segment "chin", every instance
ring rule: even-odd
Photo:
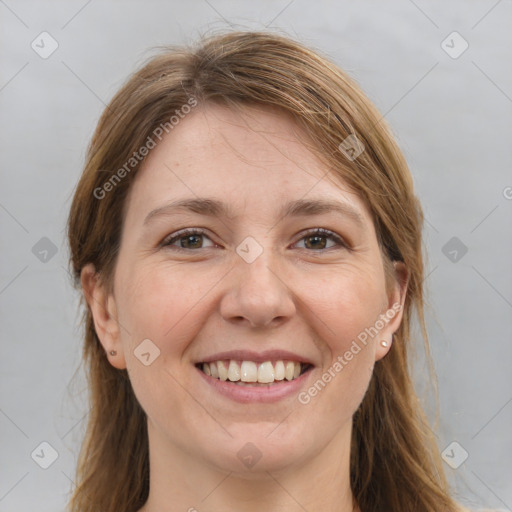
[[[228,429],[233,437],[227,439],[225,444],[218,443],[215,452],[211,454],[211,462],[221,470],[228,471],[242,478],[255,479],[264,477],[268,478],[268,472],[272,473],[292,468],[298,465],[302,465],[309,454],[315,452],[315,447],[310,444],[313,437],[305,435],[299,435],[299,432],[292,432],[289,425],[279,425],[279,422],[259,422],[251,424],[243,424],[231,425]]]

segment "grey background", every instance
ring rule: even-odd
[[[0,263],[1,356],[0,429],[0,512],[63,510],[71,487],[79,443],[85,424],[85,385],[80,373],[71,381],[81,359],[76,296],[68,281],[64,227],[72,193],[83,165],[86,146],[104,106],[128,75],[151,53],[147,50],[154,45],[189,42],[205,31],[224,27],[280,29],[327,54],[355,78],[389,121],[407,158],[426,213],[425,239],[427,250],[428,325],[439,384],[440,410],[439,451],[456,440],[470,456],[456,469],[444,465],[460,502],[475,508],[487,506],[506,510],[512,508],[512,375],[512,258],[512,176],[511,170],[512,58],[511,0],[432,2],[416,0],[341,2],[321,0],[246,1],[209,0],[125,2],[108,0],[53,2],[0,0],[0,101],[1,159],[0,216],[1,240]],[[46,471],[34,462],[30,454],[45,440],[57,450],[59,457]],[[42,31],[48,31],[60,46],[49,58],[43,60],[30,46]],[[451,58],[440,44],[456,30],[470,46],[459,58]],[[45,253],[45,236],[55,245],[56,254]],[[455,462],[464,454],[458,446],[448,453]],[[453,37],[446,42],[453,52],[463,47]],[[424,366],[420,355],[416,364],[421,373]]]

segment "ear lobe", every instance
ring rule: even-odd
[[[116,368],[125,370],[126,366],[120,335],[120,328],[117,319],[117,312],[115,300],[113,295],[108,293],[100,277],[93,264],[88,264],[81,270],[81,283],[83,292],[93,318],[96,333],[102,345],[111,364]]]
[[[376,345],[375,358],[376,361],[384,357],[391,349],[393,341],[393,335],[399,328],[402,321],[406,295],[410,276],[406,265],[402,262],[397,261],[393,263],[395,274],[391,289],[388,292],[388,298],[387,309],[380,317],[385,324],[378,334],[375,340]]]

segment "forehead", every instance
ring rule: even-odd
[[[332,169],[328,169],[306,146],[307,138],[290,117],[278,111],[256,107],[246,107],[237,111],[213,104],[207,104],[184,117],[149,154],[132,185],[129,200],[131,211],[135,210],[140,214],[166,202],[185,197],[202,196],[215,197],[231,204],[234,210],[241,211],[251,206],[260,212],[269,210],[293,199],[323,198],[327,200],[341,200],[358,208],[363,216],[369,217],[369,212],[359,197]]]

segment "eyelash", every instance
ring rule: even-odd
[[[171,245],[175,242],[188,236],[201,235],[205,236],[211,240],[211,238],[207,235],[206,231],[199,228],[193,228],[180,231],[164,240],[162,243],[162,247],[172,247],[173,250],[188,252],[199,249],[189,249]],[[315,236],[319,236],[327,238],[335,242],[341,248],[349,249],[348,245],[343,240],[343,239],[331,231],[323,228],[317,228],[304,233],[298,241],[302,240],[305,238]],[[315,253],[324,252],[335,248],[331,247],[326,249],[310,249],[304,248],[304,249]],[[202,250],[206,248],[198,248]]]

